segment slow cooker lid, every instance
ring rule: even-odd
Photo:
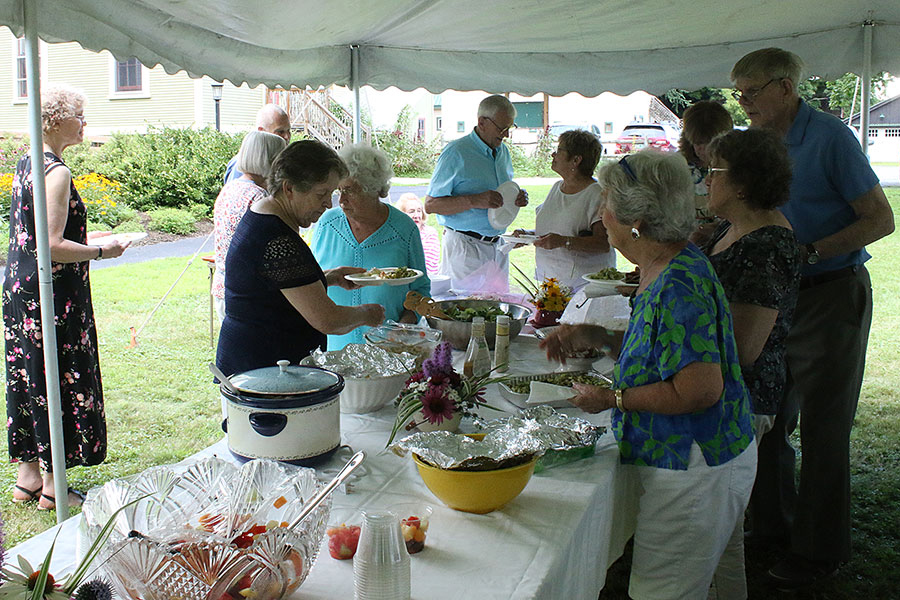
[[[315,394],[323,392],[338,392],[344,386],[341,377],[333,372],[321,368],[297,365],[292,365],[286,360],[279,360],[276,366],[260,368],[233,375],[230,379],[231,383],[241,391],[252,394],[275,395],[294,395]]]

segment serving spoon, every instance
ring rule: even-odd
[[[222,385],[232,393],[236,395],[240,394],[239,390],[232,384],[227,376],[212,362],[209,362],[209,369],[214,376],[222,383]]]
[[[301,509],[300,513],[288,527],[288,529],[293,529],[298,525],[323,501],[332,493],[334,489],[346,480],[353,471],[362,464],[365,459],[366,455],[364,451],[358,451],[352,456],[338,474],[315,496],[308,501]]]

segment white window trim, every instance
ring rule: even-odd
[[[11,92],[12,100],[12,104],[20,105],[24,105],[28,103],[27,97],[19,97],[17,93],[17,86],[18,80],[17,75],[18,41],[20,38],[13,36],[11,47],[11,62],[12,68],[11,73],[12,87]],[[42,84],[47,80],[47,46],[43,40],[39,40],[38,51],[39,51],[40,69]]]
[[[141,77],[142,89],[134,91],[120,92],[116,92],[116,81],[117,59],[111,54],[109,54],[109,92],[108,99],[112,100],[146,98],[151,98],[149,75],[150,70],[141,63]]]

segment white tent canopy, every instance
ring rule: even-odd
[[[38,32],[46,42],[75,41],[92,50],[108,49],[119,59],[135,57],[148,66],[159,64],[171,73],[183,69],[192,75],[253,85],[352,85],[350,45],[359,45],[359,84],[382,89],[391,85],[407,90],[424,87],[436,93],[445,89],[564,93],[575,91],[592,96],[608,90],[624,95],[638,89],[658,94],[671,88],[695,89],[704,86],[727,86],[730,67],[745,52],[772,45],[792,50],[805,60],[808,72],[830,79],[862,68],[864,22],[873,24],[872,71],[900,72],[900,2],[893,0],[762,0],[751,5],[727,0],[492,0],[220,0],[37,0]],[[22,0],[0,0],[0,22],[19,34],[23,33]]]
[[[0,22],[18,35],[25,34],[31,140],[41,140],[38,64],[36,36],[48,42],[76,41],[89,50],[108,50],[120,60],[136,58],[146,66],[162,65],[169,73],[185,69],[190,75],[272,87],[340,85],[384,87],[472,90],[562,95],[574,91],[591,96],[607,91],[625,94],[640,89],[657,94],[676,87],[686,89],[727,85],[731,66],[743,53],[772,45],[794,51],[806,61],[808,73],[831,79],[852,71],[863,76],[863,144],[866,148],[868,76],[876,71],[900,72],[900,0],[760,0],[752,5],[725,0],[177,0],[0,0]],[[36,235],[55,489],[66,489],[56,351],[43,172],[34,171]],[[58,494],[58,520],[68,515],[66,494]],[[39,143],[30,149],[34,165],[43,159]]]

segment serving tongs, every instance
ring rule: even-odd
[[[414,291],[409,291],[403,303],[404,308],[414,311],[421,316],[445,319],[450,319],[439,306],[437,306],[434,299],[423,295]]]
[[[288,527],[288,529],[293,529],[299,525],[318,505],[331,495],[335,488],[342,484],[350,475],[354,470],[360,466],[365,459],[366,455],[364,451],[358,451],[352,456],[338,474],[317,494],[306,503],[301,509],[300,513]]]

